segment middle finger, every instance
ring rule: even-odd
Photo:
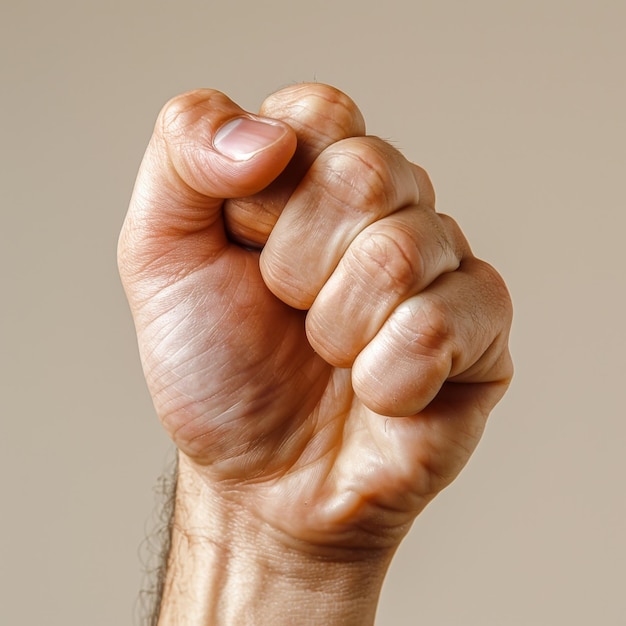
[[[350,245],[360,232],[375,222],[407,206],[419,204],[421,195],[426,206],[434,202],[434,194],[429,180],[424,171],[409,162],[389,144],[375,137],[356,137],[334,143],[317,158],[291,197],[272,232],[261,256],[261,270],[267,286],[282,300],[295,308],[308,309]]]

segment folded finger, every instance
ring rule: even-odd
[[[372,410],[390,416],[411,415],[420,411],[436,397],[444,383],[449,380],[466,383],[495,383],[508,380],[513,373],[507,346],[511,315],[510,299],[502,279],[491,266],[473,257],[466,257],[457,271],[443,274],[425,290],[401,303],[389,316],[375,337],[357,356],[352,371],[353,385],[358,396]]]
[[[426,199],[432,201],[432,187],[425,172],[407,161],[400,153],[387,143],[375,137],[359,137],[340,141],[327,148],[315,161],[290,199],[271,234],[261,256],[261,269],[266,285],[283,301],[296,308],[308,309],[354,239],[371,224],[405,207],[418,204],[422,192]]]
[[[259,114],[265,117],[279,120],[289,125],[297,136],[297,149],[289,164],[277,179],[265,189],[251,196],[228,200],[224,206],[224,216],[227,229],[232,240],[248,246],[263,247],[286,203],[307,170],[323,150],[341,139],[365,135],[365,122],[357,106],[347,95],[335,88],[324,84],[314,83],[294,85],[283,89],[269,96],[261,106]]]
[[[350,245],[331,276],[321,289],[307,315],[307,332],[311,345],[326,361],[335,366],[350,367],[358,354],[373,338],[394,309],[404,301],[422,291],[442,274],[456,270],[468,249],[460,230],[450,225],[448,220],[426,207],[411,206],[375,222],[360,233]]]

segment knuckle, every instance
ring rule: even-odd
[[[296,121],[299,125],[310,128],[315,131],[314,136],[320,134],[333,141],[338,137],[357,135],[365,133],[365,124],[362,114],[352,99],[341,91],[329,85],[314,83],[307,83],[290,86],[268,97],[262,107],[262,113],[267,114],[278,113]]]
[[[197,101],[197,92],[188,92],[176,96],[170,99],[163,107],[160,113],[159,120],[159,125],[165,137],[175,137],[180,135],[191,122],[190,115]]]
[[[210,89],[198,89],[180,94],[170,99],[162,108],[158,118],[157,127],[166,139],[173,141],[180,141],[181,137],[187,134],[189,128],[194,126],[200,119],[208,113],[217,116],[222,112],[233,106],[232,101],[224,94],[218,91]]]
[[[362,273],[366,281],[375,283],[381,291],[403,294],[407,292],[420,281],[425,271],[423,258],[413,238],[405,231],[398,229],[386,229],[368,233],[367,230],[360,239],[356,241],[352,255],[357,272]]]
[[[335,144],[325,153],[322,172],[327,191],[340,206],[349,213],[366,214],[383,214],[384,208],[394,205],[395,193],[394,178],[390,164],[377,149],[360,142],[356,144],[353,140],[344,140]]]
[[[412,356],[417,356],[428,361],[437,368],[445,367],[449,369],[452,358],[454,340],[449,308],[442,299],[432,296],[428,298],[420,297],[407,301],[396,310],[395,314],[390,319],[392,333],[402,351]]]

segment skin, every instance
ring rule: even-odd
[[[490,412],[506,390],[513,371],[507,344],[512,310],[505,284],[494,269],[474,256],[455,221],[435,211],[435,195],[427,174],[382,140],[366,135],[363,117],[352,100],[335,88],[317,84],[291,86],[268,97],[257,116],[246,112],[218,91],[200,90],[177,96],[162,109],[144,158],[119,242],[119,267],[136,326],[143,368],[158,416],[179,450],[179,474],[171,553],[159,624],[373,624],[379,591],[392,556],[417,514],[458,474],[477,445]],[[224,139],[223,125],[241,117],[256,143],[237,143],[237,128]]]

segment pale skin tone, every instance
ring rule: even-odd
[[[172,547],[159,624],[194,626],[213,624],[372,624],[379,593],[390,559],[418,513],[459,473],[478,443],[488,415],[506,389],[513,371],[507,346],[512,307],[504,283],[493,267],[475,258],[454,220],[436,212],[434,192],[427,174],[382,140],[366,135],[362,114],[347,96],[331,87],[317,84],[288,87],[267,98],[258,115],[245,112],[219,91],[199,90],[172,99],[161,112],[143,162],[120,239],[119,268],[134,317],[144,371],[159,418],[179,450],[179,474]]]

